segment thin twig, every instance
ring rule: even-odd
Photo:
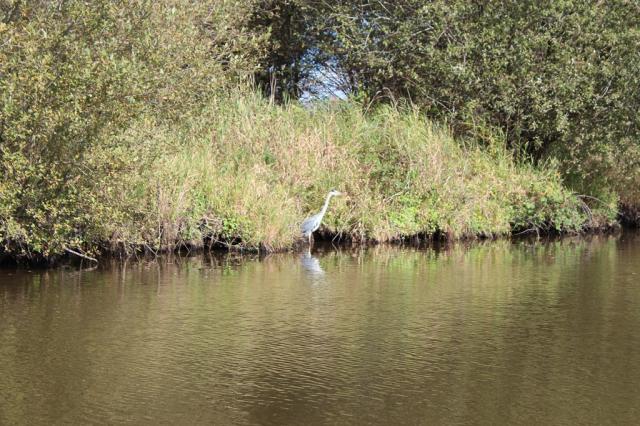
[[[69,253],[73,254],[82,258],[98,263],[98,260],[94,258],[83,254],[65,247],[64,250]]]
[[[578,197],[584,212],[589,216],[589,220],[590,224],[593,224],[593,215],[591,210],[587,204],[579,197]]]
[[[605,202],[596,197],[588,195],[578,194],[575,195],[579,198],[585,198],[594,200],[599,202],[603,204],[608,207],[609,206],[608,203]]]
[[[145,248],[153,254],[156,258],[158,257],[158,253],[151,248],[147,243],[144,243]]]
[[[533,227],[535,228],[531,228],[524,230],[524,231],[513,234],[513,236],[516,236],[524,234],[530,232],[536,232],[539,236],[539,232],[537,227]]]

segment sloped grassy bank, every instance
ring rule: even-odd
[[[256,95],[242,93],[213,100],[205,110],[170,125],[142,119],[120,135],[101,135],[108,141],[85,153],[76,166],[83,171],[72,181],[64,182],[57,193],[38,193],[38,187],[21,187],[14,179],[1,182],[0,217],[4,255],[27,260],[55,259],[69,249],[93,255],[109,252],[158,251],[180,247],[222,246],[272,251],[292,248],[299,240],[299,222],[320,207],[327,190],[336,187],[348,195],[334,200],[324,221],[327,230],[349,240],[387,242],[418,234],[429,236],[437,232],[450,238],[506,235],[527,230],[569,232],[613,222],[616,207],[581,200],[564,187],[554,164],[538,165],[516,161],[501,140],[485,137],[482,142],[454,139],[446,128],[427,121],[414,110],[388,107],[366,112],[356,103],[334,103],[308,108],[295,104],[276,106]],[[27,165],[16,165],[15,170],[30,170]]]

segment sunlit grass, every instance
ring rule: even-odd
[[[416,110],[387,107],[365,113],[356,103],[323,104],[310,109],[294,103],[275,107],[256,95],[242,93],[220,99],[176,127],[144,122],[126,134],[128,138],[144,138],[140,143],[154,151],[157,157],[140,171],[137,183],[127,197],[134,197],[137,210],[130,216],[138,219],[129,228],[130,240],[144,241],[155,248],[172,247],[178,244],[201,245],[206,238],[239,247],[278,250],[290,247],[299,240],[298,226],[307,215],[319,209],[326,193],[333,187],[347,193],[346,197],[334,199],[324,222],[327,232],[360,241],[388,241],[418,234],[429,235],[437,231],[450,237],[507,235],[514,230],[538,229],[577,230],[587,219],[575,198],[563,186],[559,175],[552,165],[539,167],[517,162],[499,139],[484,143],[456,140],[447,129],[422,118]]]

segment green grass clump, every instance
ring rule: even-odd
[[[90,252],[146,247],[151,250],[171,249],[181,245],[200,247],[207,242],[251,249],[278,250],[290,248],[299,240],[299,223],[308,215],[319,209],[328,190],[336,187],[348,195],[334,200],[324,221],[326,231],[357,241],[392,241],[419,234],[425,236],[439,232],[451,237],[508,235],[515,230],[578,231],[589,219],[579,200],[564,187],[554,165],[537,166],[517,161],[498,138],[481,144],[470,140],[456,140],[446,128],[432,123],[412,109],[385,107],[366,112],[356,103],[344,102],[305,107],[296,103],[276,107],[253,93],[236,92],[213,100],[206,109],[173,125],[151,119],[138,121],[126,131],[86,153],[82,166],[93,170],[87,177],[65,185],[64,197],[42,200],[55,204],[55,225],[35,228],[33,222],[14,214],[21,206],[11,206],[9,195],[2,199],[4,249],[29,256],[36,252],[48,256],[61,253],[64,247],[79,247]]]
[[[418,234],[429,235],[439,232],[451,237],[508,235],[515,230],[577,231],[587,222],[587,216],[578,199],[563,186],[558,171],[550,164],[538,167],[517,161],[498,139],[486,144],[456,140],[447,129],[423,118],[416,110],[385,107],[366,113],[355,103],[324,104],[310,109],[294,103],[275,107],[258,96],[241,94],[215,100],[206,110],[174,127],[142,122],[127,133],[126,138],[141,141],[154,152],[153,160],[140,169],[126,196],[128,205],[133,205],[126,233],[119,225],[104,234],[126,236],[122,241],[142,242],[156,249],[173,247],[177,244],[200,245],[207,238],[237,247],[279,250],[291,247],[299,238],[299,224],[308,215],[319,209],[327,191],[335,187],[347,193],[347,197],[334,199],[324,222],[327,231],[358,241],[393,241]]]
[[[182,246],[200,247],[208,242],[249,249],[278,250],[290,248],[299,240],[299,224],[308,215],[318,210],[328,190],[336,187],[348,195],[334,200],[324,221],[326,231],[357,241],[394,241],[419,234],[427,237],[437,232],[453,237],[508,235],[515,230],[577,231],[587,223],[588,216],[580,201],[562,185],[560,175],[552,164],[538,166],[516,161],[500,139],[491,139],[481,144],[470,140],[456,140],[446,127],[434,124],[410,108],[383,107],[366,113],[360,105],[351,102],[329,103],[308,107],[295,103],[277,107],[253,93],[236,92],[213,100],[207,108],[173,125],[151,119],[137,121],[129,129],[88,151],[79,167],[91,169],[84,180],[67,183],[63,197],[43,198],[43,202],[55,203],[55,225],[34,228],[32,219],[14,214],[22,207],[10,204],[10,182],[3,182],[2,222],[5,250],[27,256],[39,253],[48,257],[62,252],[64,247],[77,247],[93,253],[103,250],[131,250],[142,246],[154,251]]]

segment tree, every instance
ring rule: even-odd
[[[42,253],[59,250],[62,244],[72,244],[76,235],[102,225],[101,219],[118,220],[115,213],[124,211],[118,201],[124,178],[141,153],[135,145],[126,145],[119,137],[133,121],[145,117],[151,120],[172,121],[206,104],[208,99],[254,72],[260,58],[262,37],[248,30],[246,24],[251,4],[211,0],[196,3],[186,0],[128,0],[116,1],[42,0],[36,1],[0,0],[0,240],[27,246]]]
[[[640,142],[640,122],[636,113],[640,107],[640,9],[636,3],[624,0],[605,2],[560,1],[524,2],[519,1],[491,2],[400,0],[358,0],[347,2],[324,2],[315,15],[322,21],[313,25],[331,29],[315,41],[323,54],[317,58],[338,64],[350,85],[350,91],[368,102],[388,102],[392,99],[409,99],[431,117],[447,120],[462,134],[482,125],[500,129],[516,150],[527,153],[538,159],[553,157],[561,159],[567,180],[579,191],[607,192],[606,188],[637,187],[640,182],[638,146]]]

